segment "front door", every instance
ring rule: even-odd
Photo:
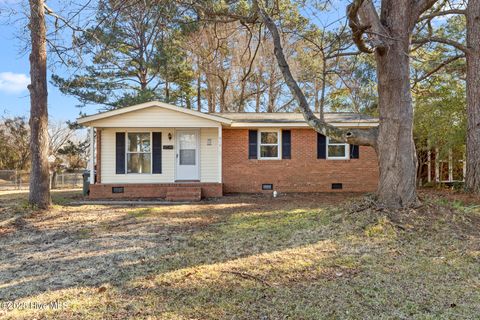
[[[177,131],[177,142],[176,165],[176,180],[199,180],[199,176],[198,135],[198,131],[194,130],[184,130],[180,131]]]

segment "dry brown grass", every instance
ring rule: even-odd
[[[448,195],[424,194],[424,207],[417,210],[389,212],[370,209],[349,213],[362,200],[351,200],[352,195],[333,194],[291,195],[274,199],[263,196],[235,196],[195,204],[150,207],[106,206],[72,206],[68,204],[80,191],[63,192],[54,193],[55,207],[49,212],[32,212],[26,204],[26,192],[5,192],[0,194],[0,302],[31,303],[12,310],[4,303],[0,316],[7,318],[123,319],[128,318],[189,319],[450,319],[476,319],[480,313],[480,212],[476,202],[449,201]],[[64,303],[63,308],[33,309],[32,303],[49,303],[53,301]]]

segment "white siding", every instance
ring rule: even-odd
[[[202,128],[200,138],[200,176],[201,182],[219,182],[219,175],[218,152],[218,128]],[[208,139],[211,139],[211,145],[208,145]]]
[[[177,128],[191,128],[214,127],[218,127],[218,122],[179,112],[158,107],[150,107],[144,109],[138,110],[107,118],[98,120],[93,123],[94,127],[115,128],[160,127]]]
[[[144,127],[131,129],[119,128],[103,128],[101,140],[101,183],[117,183],[121,184],[125,183],[170,183],[175,181],[175,160],[176,149],[174,128],[165,128]],[[127,131],[146,132],[162,132],[162,145],[174,145],[174,150],[162,150],[162,174],[115,174],[115,132],[125,132]],[[203,128],[199,130],[200,134],[200,178],[201,182],[219,182],[218,151],[218,128]],[[172,139],[168,140],[168,133],[172,134]],[[211,145],[208,145],[208,139],[211,139]]]

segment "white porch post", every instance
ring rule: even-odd
[[[219,173],[218,182],[221,183],[222,183],[222,128],[221,124],[218,128],[218,175]]]
[[[90,184],[94,184],[95,178],[95,161],[94,156],[95,158],[94,145],[94,127],[90,127],[89,131],[90,149],[90,165],[89,163],[90,171],[90,176],[89,181],[90,179]]]

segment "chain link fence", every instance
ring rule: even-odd
[[[0,190],[29,189],[29,183],[30,173],[25,171],[15,170],[0,170]],[[76,172],[74,173],[60,173],[56,174],[54,180],[50,175],[50,181],[52,186],[59,189],[66,188],[77,188],[82,187],[83,181],[82,172]]]

